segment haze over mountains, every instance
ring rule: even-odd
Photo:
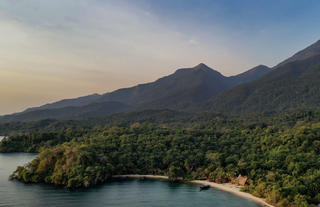
[[[121,102],[132,106],[147,105],[150,103],[161,102],[162,99],[165,99],[163,105],[170,108],[176,108],[187,104],[201,102],[213,97],[220,92],[239,84],[249,82],[258,78],[270,71],[271,69],[266,66],[261,65],[235,76],[226,77],[202,63],[192,68],[179,69],[174,73],[168,76],[161,78],[154,82],[143,84],[128,88],[124,88],[108,93],[101,95],[96,94],[72,99],[68,99],[45,105],[38,107],[27,109],[25,112],[33,111],[43,109],[54,109],[73,106],[74,107],[84,106],[91,103]]]
[[[320,75],[320,41],[317,42],[277,65],[272,69],[266,66],[260,65],[236,76],[226,77],[202,63],[192,68],[188,68],[180,69],[168,76],[161,78],[154,82],[139,85],[129,88],[125,88],[101,95],[97,94],[71,99],[64,100],[38,107],[28,109],[23,112],[0,117],[1,122],[37,120],[47,118],[65,119],[74,118],[99,117],[114,113],[150,109],[170,109],[184,111],[192,110],[201,111],[234,112],[232,113],[247,112],[257,112],[277,110],[286,110],[300,108],[305,109],[319,107],[320,95],[320,85],[319,81]]]
[[[184,110],[193,105],[207,101],[219,93],[242,83],[249,82],[258,78],[272,70],[266,66],[258,66],[243,73],[236,76],[226,77],[202,63],[192,68],[185,68],[176,70],[173,74],[161,78],[153,82],[139,85],[129,88],[125,88],[101,95],[96,94],[72,99],[68,99],[45,105],[28,109],[23,112],[11,115],[3,116],[0,120],[7,122],[10,121],[26,121],[37,120],[47,118],[55,118],[59,119],[68,118],[79,118],[99,116],[104,116],[113,113],[149,109],[165,109]]]

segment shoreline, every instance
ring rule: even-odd
[[[208,185],[213,188],[227,192],[232,193],[236,195],[253,201],[263,206],[270,207],[276,207],[272,205],[267,203],[264,199],[254,196],[252,194],[240,191],[240,188],[227,183],[225,184],[220,184],[213,182],[212,182],[205,180],[194,180],[190,181],[186,181],[186,182],[195,184],[204,185]],[[115,178],[146,178],[159,179],[163,179],[168,180],[168,176],[152,175],[139,175],[135,174],[133,175],[116,175],[112,177]]]

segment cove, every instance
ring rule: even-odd
[[[65,189],[43,184],[25,184],[15,181],[9,181],[8,176],[15,170],[18,165],[22,165],[30,161],[35,158],[36,154],[24,153],[0,153],[0,206],[13,207],[27,206],[28,207],[40,207],[44,206],[49,207],[59,206],[74,207],[100,207],[104,206],[113,207],[179,207],[204,207],[208,206],[223,207],[258,207],[259,205],[250,200],[245,199],[229,193],[215,189],[199,192],[199,185],[187,183],[171,183],[165,180],[149,179],[142,181],[138,179],[130,179],[110,182],[93,188],[72,191]]]

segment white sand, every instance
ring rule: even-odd
[[[191,183],[203,185],[209,185],[214,188],[228,192],[232,193],[239,196],[249,199],[257,203],[263,205],[261,206],[273,207],[275,207],[267,203],[266,202],[264,199],[256,197],[248,193],[240,191],[240,187],[235,186],[231,184],[219,184],[217,183],[204,180],[194,180],[192,181],[188,181]],[[168,176],[150,175],[116,175],[118,176],[114,176],[114,178],[149,178],[164,179],[168,179]]]
[[[234,186],[230,184],[220,184],[212,182],[201,180],[195,180],[190,182],[193,183],[204,185],[209,185],[214,188],[228,192],[232,193],[237,195],[251,200],[264,206],[271,207],[275,207],[267,203],[266,202],[264,199],[256,197],[251,194],[245,192],[241,192],[239,187]]]

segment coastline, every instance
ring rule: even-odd
[[[264,199],[256,197],[251,194],[245,192],[241,192],[239,187],[237,187],[227,183],[228,184],[220,184],[213,182],[212,182],[205,180],[191,180],[193,181],[188,181],[186,182],[203,185],[208,185],[211,187],[224,191],[232,193],[236,195],[244,198],[249,199],[263,206],[270,207],[276,207],[272,205],[267,203]],[[163,179],[168,180],[168,176],[152,175],[139,175],[135,174],[133,175],[116,175],[112,177],[117,178],[146,178],[159,179]]]

